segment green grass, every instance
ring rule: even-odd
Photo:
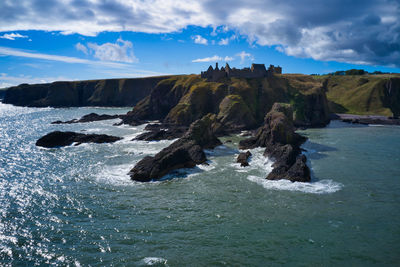
[[[385,105],[385,85],[391,77],[396,76],[397,75],[392,75],[384,74],[382,75],[343,76],[322,76],[315,78],[327,82],[327,92],[326,90],[327,97],[330,102],[330,108],[332,112],[365,115],[377,115],[392,116],[392,107]]]

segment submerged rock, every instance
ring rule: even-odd
[[[81,133],[69,132],[54,131],[44,136],[37,140],[36,146],[51,148],[57,147],[68,146],[74,143],[78,143],[75,145],[79,145],[83,143],[112,143],[122,139],[121,137],[112,136],[103,134],[85,134]]]
[[[241,163],[241,167],[244,167],[249,166],[248,160],[251,155],[252,155],[250,151],[246,151],[248,152],[242,152],[238,155],[237,159],[237,163]]]
[[[271,173],[266,177],[270,180],[286,179],[293,182],[295,181],[306,182],[311,180],[310,171],[306,163],[306,157],[302,155],[300,146],[306,139],[295,132],[295,129],[293,123],[292,108],[286,104],[275,103],[270,112],[266,115],[264,125],[258,129],[255,136],[241,141],[239,144],[239,148],[244,149],[258,147],[266,147],[264,154],[265,156],[269,156],[275,159],[274,168]]]
[[[97,121],[114,119],[119,118],[121,118],[122,115],[114,115],[102,114],[100,115],[95,113],[91,113],[86,115],[79,119],[75,119],[67,121],[60,121],[60,120],[52,122],[51,124],[64,124],[83,123]]]
[[[212,121],[208,115],[207,115],[191,124],[189,130],[179,139],[166,148],[162,150],[153,157],[148,156],[139,161],[129,173],[132,180],[144,182],[153,180],[157,180],[171,171],[182,168],[191,168],[199,164],[205,163],[207,159],[203,150],[207,148],[213,148],[221,144],[218,138],[214,134],[211,129]]]

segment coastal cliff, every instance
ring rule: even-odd
[[[326,76],[316,77],[317,79],[322,80],[325,86],[327,97],[329,101],[329,106],[332,112],[337,113],[342,113],[364,115],[378,115],[400,117],[400,76],[395,74],[384,74],[382,75],[366,75]]]
[[[264,117],[275,102],[289,103],[293,106],[294,112],[293,118],[296,126],[305,126],[310,127],[323,126],[329,123],[329,114],[328,103],[322,83],[306,75],[276,75],[260,78],[225,78],[212,83],[197,75],[174,76],[158,83],[148,96],[138,103],[123,119],[123,123],[132,124],[147,120],[159,120],[164,123],[189,126],[191,123],[209,113],[215,114],[216,118],[215,129],[218,135],[241,130],[254,129],[263,123]]]
[[[159,82],[171,76],[161,76],[159,77],[136,78],[128,79],[111,79],[99,80],[77,81],[62,81],[45,84],[23,84],[13,87],[8,88],[4,93],[3,103],[20,106],[41,107],[67,107],[90,106],[133,106],[142,99],[151,93],[150,92]]]

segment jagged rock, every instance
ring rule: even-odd
[[[244,101],[241,96],[237,95],[227,95],[221,102],[219,106],[219,112],[217,118],[220,123],[225,126],[223,128],[229,128],[229,132],[239,131],[239,130],[255,128],[256,122],[249,108]]]
[[[102,114],[100,115],[95,113],[91,113],[86,115],[79,119],[75,119],[67,121],[60,121],[60,120],[52,122],[51,124],[64,124],[83,123],[97,121],[114,119],[119,118],[122,116],[120,115],[114,115]]]
[[[144,129],[149,131],[144,133],[143,133],[135,137],[134,140],[154,141],[165,140],[170,140],[182,137],[184,133],[188,130],[188,127],[184,126],[179,126],[171,124],[148,124]]]
[[[304,141],[304,138],[295,132],[292,117],[292,108],[287,104],[275,103],[270,112],[266,116],[264,121],[264,125],[257,130],[255,136],[244,140],[240,141],[239,146],[240,149],[246,149],[258,147],[266,147],[271,145],[280,144],[298,144]]]
[[[134,106],[141,100],[150,94],[151,89],[155,87],[157,83],[171,76],[157,77],[136,78],[126,79],[114,79],[98,80],[82,81],[56,82],[44,84],[23,84],[8,88],[5,93],[3,103],[13,104],[19,106],[46,107],[48,106],[55,107],[99,106],[122,106],[120,107]]]
[[[310,175],[310,171],[306,163],[306,157],[302,155],[300,146],[305,140],[305,138],[295,133],[292,117],[292,110],[290,106],[286,104],[275,103],[270,112],[266,115],[264,125],[258,129],[255,136],[248,139],[242,140],[239,144],[239,148],[244,149],[244,148],[265,147],[264,155],[269,156],[275,160],[272,171],[266,178],[270,180],[286,179],[293,182],[298,181],[303,182],[311,180]]]
[[[112,136],[103,134],[99,135],[100,134],[85,134],[72,132],[68,132],[54,131],[44,136],[37,140],[36,145],[37,146],[45,147],[50,148],[57,147],[68,146],[74,143],[77,145],[84,143],[112,143],[122,139],[121,137]]]
[[[189,130],[179,139],[166,148],[162,150],[153,157],[148,156],[139,161],[129,173],[132,180],[144,182],[153,180],[157,180],[171,171],[181,168],[191,168],[199,164],[205,163],[207,160],[203,149],[208,148],[213,148],[221,143],[211,130],[212,121],[211,116],[207,115],[191,124]]]
[[[250,151],[245,151],[247,152],[242,152],[238,155],[237,159],[237,163],[241,163],[241,167],[244,167],[249,166],[248,160],[251,155],[252,155]]]

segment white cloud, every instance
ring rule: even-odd
[[[39,53],[34,52],[30,51],[25,51],[17,49],[4,47],[0,47],[0,55],[21,57],[39,59],[62,62],[67,63],[74,63],[81,64],[96,65],[114,68],[128,68],[131,66],[123,63],[109,62],[97,61],[78,58],[72,57],[55,55]]]
[[[236,56],[240,57],[241,62],[240,60],[240,62],[241,64],[245,62],[244,61],[247,59],[251,60],[255,60],[254,59],[253,55],[244,51],[241,52],[236,54]]]
[[[195,63],[205,62],[209,62],[226,61],[231,61],[235,59],[233,57],[225,56],[224,58],[217,55],[215,55],[211,57],[201,58],[193,60],[191,61]]]
[[[100,45],[93,43],[88,43],[88,47],[94,52],[94,57],[99,59],[102,61],[113,61],[131,63],[138,62],[138,60],[135,56],[133,52],[133,44],[129,41],[125,41],[120,38],[114,43],[107,43]]]
[[[94,36],[100,32],[112,32],[127,31],[153,33],[169,33],[181,31],[189,26],[212,27],[217,33],[226,28],[246,37],[250,43],[266,46],[280,46],[284,53],[298,57],[306,57],[321,60],[331,60],[347,62],[364,62],[369,64],[400,65],[400,35],[398,34],[400,25],[400,2],[396,0],[364,1],[360,0],[290,0],[277,2],[272,0],[231,1],[227,4],[218,0],[199,1],[195,0],[155,0],[151,1],[135,0],[116,1],[82,0],[46,1],[45,5],[40,1],[20,0],[18,1],[0,1],[0,32],[27,30],[59,31],[64,34],[78,33],[83,35]]]
[[[196,44],[208,45],[208,40],[203,37],[200,35],[196,35],[192,37],[192,38]]]
[[[228,45],[229,43],[229,38],[223,38],[225,39],[221,39],[218,43],[220,45]]]
[[[1,36],[0,37],[1,38],[3,39],[14,40],[17,38],[28,38],[28,36],[22,35],[18,33],[12,33],[8,34],[5,34]]]
[[[63,76],[53,77],[35,77],[22,75],[20,76],[9,76],[8,74],[4,73],[0,73],[0,88],[5,88],[18,85],[24,83],[34,84],[43,83],[48,83],[56,81],[65,80],[72,80],[69,78],[67,78]]]
[[[236,39],[237,37],[236,35],[232,35],[232,36],[228,38],[224,38],[219,41],[218,44],[221,45],[228,45],[230,42],[231,41]]]
[[[77,43],[75,46],[75,47],[77,50],[82,52],[87,55],[88,54],[88,50],[87,47],[80,43]]]

